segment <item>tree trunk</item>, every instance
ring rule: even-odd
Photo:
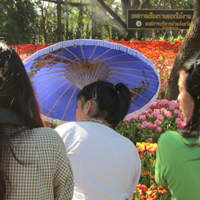
[[[173,0],[170,0],[170,8],[172,9],[176,9],[177,7],[177,5],[178,1],[176,0],[177,1]],[[172,36],[175,38],[178,36],[179,32],[178,30],[172,30],[171,33],[172,31]]]
[[[66,18],[66,40],[70,39],[69,38],[69,11],[67,3],[68,3],[68,0],[65,0],[66,5],[65,3]]]
[[[104,0],[97,0],[105,9],[120,25],[125,29],[127,29],[127,24],[113,11],[110,7],[105,4]]]
[[[133,0],[132,3],[132,8],[134,9],[138,9],[140,5],[140,1],[138,0]]]
[[[121,0],[123,15],[124,18],[127,25],[127,9],[138,9],[140,5],[140,1],[138,0]],[[124,40],[129,41],[129,40],[134,38],[136,37],[135,34],[135,30],[128,30],[127,27],[125,31],[124,29],[124,36],[125,34]]]
[[[95,39],[96,35],[96,29],[95,16],[95,5],[93,4],[91,4],[91,13],[92,27],[92,39]]]
[[[47,14],[47,10],[45,9],[43,9],[42,5],[41,7],[41,14],[42,20],[41,27],[43,34],[44,38],[44,42],[47,44],[48,43],[47,36],[46,21]]]
[[[170,100],[175,100],[177,97],[179,92],[178,89],[178,80],[179,76],[178,72],[180,68],[184,63],[186,61],[192,57],[195,53],[200,51],[200,6],[200,2],[199,0],[195,0],[195,4],[193,17],[188,31],[185,37],[185,39],[179,51],[175,61],[174,66],[171,72],[170,77],[168,84],[168,86],[166,92],[166,97]]]
[[[127,9],[130,9],[131,7],[131,1],[129,0],[121,0],[122,9],[123,19],[127,24]]]
[[[153,34],[153,31],[151,30],[138,30],[138,39],[140,40],[145,37],[148,38],[152,38]],[[150,4],[150,0],[143,0],[141,6],[140,4],[139,9],[151,9],[152,7],[151,2]]]
[[[58,39],[58,42],[63,40],[62,30],[61,21],[61,0],[57,0],[58,4],[57,2],[57,26],[58,34],[57,37],[58,35],[57,41]]]

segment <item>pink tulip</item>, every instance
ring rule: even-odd
[[[156,130],[157,126],[156,124],[153,124],[152,127],[153,130]]]
[[[180,129],[182,128],[181,125],[177,125],[177,128]]]
[[[161,127],[157,127],[156,130],[159,134],[162,130],[162,128]]]
[[[126,126],[129,126],[131,122],[130,120],[126,120],[125,122]]]
[[[183,122],[184,118],[181,112],[178,116]]]
[[[176,109],[177,107],[179,110],[180,104],[176,101],[178,100],[172,100],[173,103]]]
[[[147,127],[148,129],[152,129],[153,124],[151,122],[147,122]]]
[[[149,138],[145,140],[145,143],[150,143],[154,140],[151,138]]]
[[[172,111],[176,108],[174,104],[173,104],[169,106],[169,109]]]
[[[180,114],[180,110],[175,109],[173,112],[175,116],[176,114],[177,116]]]
[[[165,118],[161,115],[158,115],[157,118],[157,120],[161,121]]]
[[[147,110],[143,112],[143,115],[148,115],[148,111]]]
[[[138,115],[135,116],[130,119],[134,120],[138,120]]]
[[[150,136],[153,132],[152,130],[149,130],[149,131]]]
[[[139,120],[144,121],[146,120],[146,116],[141,114],[140,116],[139,114]]]
[[[160,101],[160,105],[163,107],[168,107],[168,101],[165,99],[164,99]]]
[[[156,108],[152,114],[152,117],[156,119],[159,114],[160,116],[160,110],[157,109]]]
[[[146,111],[148,111],[148,114],[152,114],[152,109],[150,108]]]
[[[180,118],[177,118],[175,121],[177,125],[181,125],[182,122]]]
[[[185,127],[186,125],[186,123],[185,122],[181,122],[181,129]]]
[[[139,130],[142,130],[141,124],[138,124],[137,127]]]
[[[160,115],[160,110],[158,109],[154,109],[154,113],[159,113]]]
[[[161,111],[162,115],[166,115],[164,114],[168,111],[167,110],[166,108],[161,108]]]
[[[163,123],[161,121],[157,120],[156,119],[155,123],[158,127],[159,126]]]
[[[168,110],[165,114],[166,117],[169,118],[171,117],[171,112],[169,111]]]
[[[148,122],[147,121],[143,121],[141,127],[143,128],[147,128],[147,124]]]

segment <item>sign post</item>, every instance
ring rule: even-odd
[[[158,30],[167,30],[165,29],[173,30],[188,29],[190,25],[192,19],[193,13],[193,9],[183,10],[184,9],[176,10],[178,9],[166,10],[156,10],[132,9],[128,9],[127,12],[127,29],[134,29],[153,30],[151,29]]]

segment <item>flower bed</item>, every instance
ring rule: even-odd
[[[152,60],[160,75],[161,83],[161,87],[160,92],[158,98],[149,109],[140,115],[122,123],[121,126],[116,128],[118,132],[131,140],[136,146],[140,156],[142,164],[142,172],[139,184],[138,185],[132,198],[136,200],[142,199],[147,200],[165,199],[169,199],[169,195],[163,187],[156,184],[154,179],[155,177],[155,156],[157,148],[157,142],[160,135],[167,130],[175,130],[183,128],[185,125],[183,118],[179,109],[179,103],[176,101],[168,101],[165,97],[165,90],[167,86],[170,73],[178,51],[182,43],[182,42],[175,41],[173,44],[168,41],[159,41],[150,41],[146,42],[138,41],[120,41],[116,42],[112,41],[110,42],[121,44],[137,50],[148,58]],[[23,60],[31,54],[36,51],[46,47],[50,45],[16,45],[12,46],[19,54],[22,59]],[[54,128],[57,126],[46,122],[46,126]]]

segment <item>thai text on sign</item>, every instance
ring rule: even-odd
[[[192,18],[193,14],[193,10],[156,10],[128,9],[127,16],[128,20],[127,27],[129,29],[188,29],[191,23]]]

